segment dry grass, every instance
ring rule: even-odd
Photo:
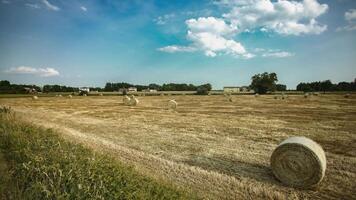
[[[233,102],[227,104],[225,96],[175,96],[180,105],[175,112],[165,109],[169,96],[151,96],[139,97],[140,103],[137,107],[128,107],[123,105],[121,96],[73,97],[73,99],[60,99],[44,97],[35,102],[25,98],[0,98],[0,104],[11,106],[28,120],[47,127],[54,127],[66,135],[99,151],[110,152],[115,157],[132,165],[143,174],[159,179],[163,179],[171,181],[180,187],[189,188],[202,197],[213,199],[221,198],[230,199],[242,198],[247,199],[341,199],[356,199],[356,139],[356,97],[345,98],[341,95],[331,95],[315,96],[307,99],[302,95],[290,95],[285,101],[276,101],[273,96],[235,96]],[[325,179],[317,188],[310,190],[299,190],[283,186],[273,176],[269,166],[269,159],[274,149],[280,142],[288,137],[297,135],[309,137],[323,146],[327,159],[327,167]]]

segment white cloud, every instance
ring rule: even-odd
[[[349,11],[345,12],[345,16],[344,14],[346,20],[349,21],[355,21],[356,19],[356,9],[350,9]]]
[[[233,27],[225,23],[225,21],[221,19],[213,17],[201,17],[197,19],[192,19],[186,20],[186,24],[188,28],[187,37],[192,43],[189,47],[184,47],[175,45],[161,48],[160,49],[171,53],[181,51],[189,52],[198,50],[203,51],[206,56],[210,57],[214,57],[220,54],[229,54],[240,57],[248,59],[253,57],[255,55],[248,53],[241,43],[237,42],[231,38],[235,33],[236,29]],[[189,51],[188,50],[185,48],[189,48]]]
[[[346,21],[347,21],[348,24],[346,26],[342,27],[339,27],[335,30],[338,31],[352,31],[356,30],[356,9],[350,9],[349,11],[345,12],[344,16]]]
[[[9,4],[10,2],[11,1],[4,0],[0,1],[4,4]]]
[[[213,57],[223,54],[229,54],[237,57],[249,59],[255,57],[256,55],[248,52],[242,44],[234,39],[234,36],[243,32],[253,32],[257,31],[268,32],[272,32],[283,35],[293,35],[297,36],[305,34],[320,34],[327,29],[327,25],[320,24],[317,20],[318,17],[324,14],[328,11],[328,4],[321,4],[316,0],[304,0],[300,1],[292,0],[279,0],[275,1],[269,0],[219,0],[212,3],[229,9],[229,11],[221,16],[223,18],[211,17],[204,17],[194,18],[186,20],[186,24],[188,29],[186,38],[193,43],[190,45],[197,50],[203,51],[206,56]],[[263,57],[276,57],[280,58],[293,56],[294,54],[283,51],[277,51],[272,52],[261,49],[253,52],[258,53]],[[176,49],[169,49],[171,53],[180,51]]]
[[[153,20],[155,22],[157,23],[155,24],[162,25],[166,24],[169,20],[175,17],[175,14],[173,13],[169,14],[166,14],[162,16],[160,16]]]
[[[58,11],[60,10],[60,8],[52,4],[48,1],[46,0],[42,0],[42,2],[49,10]]]
[[[157,50],[169,53],[182,52],[192,52],[197,50],[193,47],[185,46],[169,45],[171,46],[161,47],[163,48],[158,48]]]
[[[317,18],[328,11],[328,5],[324,4],[319,4],[317,0],[290,1],[284,0],[273,1],[269,0],[246,0],[242,1],[232,0],[228,1],[222,1],[224,5],[229,5],[232,9],[227,13],[223,14],[224,18],[237,28],[239,32],[245,32],[255,30],[259,30],[275,32],[279,34],[286,35],[317,34],[324,32],[328,27],[319,23],[316,19]]]
[[[41,7],[37,4],[26,3],[25,6],[30,7],[28,8],[38,9]]]
[[[186,23],[190,31],[196,33],[201,32],[208,32],[215,35],[230,35],[236,32],[236,28],[230,25],[227,25],[223,19],[221,19],[213,17],[201,17],[197,19],[190,19],[186,21]]]
[[[80,9],[85,12],[87,11],[87,8],[84,6],[80,6]]]
[[[52,68],[36,68],[25,66],[18,66],[20,67],[11,68],[5,72],[8,72],[6,73],[19,74],[26,74],[37,75],[42,77],[46,77],[57,76],[59,75],[59,73],[56,69]]]
[[[269,57],[282,58],[294,56],[295,55],[289,52],[281,51],[277,51],[279,52],[266,52],[262,54],[262,57]]]

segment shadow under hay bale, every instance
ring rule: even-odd
[[[271,164],[272,171],[276,178],[286,185],[298,188],[310,188],[315,186],[319,184],[322,180],[325,174],[326,166],[326,160],[325,153],[321,146],[312,140],[308,138],[302,137],[292,137],[287,139],[280,143],[273,153],[270,160]]]

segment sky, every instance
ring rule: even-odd
[[[133,84],[168,83],[187,83],[198,84],[211,83],[214,89],[220,89],[224,86],[238,86],[249,85],[254,74],[266,72],[275,72],[278,76],[278,83],[287,85],[288,89],[294,89],[298,83],[325,80],[336,82],[345,81],[352,82],[356,77],[356,0],[173,0],[15,0],[0,0],[0,80],[8,80],[13,83],[45,85],[43,84],[58,84],[72,86],[104,86],[106,82],[128,82]]]

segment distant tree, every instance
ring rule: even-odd
[[[161,90],[161,86],[157,84],[153,83],[149,84],[148,86],[150,89]]]
[[[276,82],[278,81],[276,73],[271,73],[264,72],[264,73],[255,75],[251,78],[252,80],[250,87],[250,88],[254,89],[256,93],[263,94],[267,93],[267,91],[275,91],[276,89]]]
[[[287,86],[282,84],[276,84],[276,90],[279,91],[286,91],[287,90]]]
[[[198,86],[196,92],[197,90],[196,94],[199,95],[207,95],[212,88],[211,84],[207,83],[208,84],[205,84]]]
[[[310,84],[306,83],[300,83],[298,84],[296,90],[297,88],[297,91],[309,92],[312,91],[312,88]]]

